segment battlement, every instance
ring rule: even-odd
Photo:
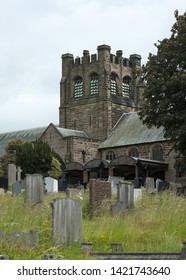
[[[98,54],[90,54],[88,50],[84,50],[83,52],[83,56],[74,58],[73,54],[68,53],[62,55],[62,61],[64,68],[65,66],[74,65],[78,65],[89,64],[98,63],[102,61],[111,63],[115,64],[119,64],[124,66],[127,67],[132,67],[141,66],[141,56],[137,54],[131,54],[129,58],[123,57],[123,53],[122,50],[120,50],[116,51],[116,54],[113,54],[109,51],[111,51],[111,47],[107,45],[101,45],[97,47]]]

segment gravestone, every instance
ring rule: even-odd
[[[14,183],[15,183],[17,179],[16,176],[16,170],[17,172],[16,167],[16,165],[11,163],[12,164],[8,164],[8,188],[11,188],[13,184]]]
[[[160,179],[156,179],[155,185],[156,187],[156,192],[159,192],[159,183],[163,181]]]
[[[27,174],[25,180],[25,199],[27,203],[36,204],[42,203],[44,198],[44,182],[43,178],[41,174]]]
[[[66,191],[67,187],[67,180],[65,178],[61,178],[58,182],[58,191]]]
[[[0,188],[0,196],[3,196],[4,194],[4,189],[2,188]]]
[[[159,182],[158,189],[158,191],[163,191],[169,189],[170,185],[170,183],[166,181],[161,181],[163,182]]]
[[[142,188],[134,188],[134,205],[139,201],[141,200],[142,196]]]
[[[13,182],[12,189],[12,194],[13,194],[17,195],[21,193],[21,191],[22,187],[21,182],[17,181],[14,183]]]
[[[45,177],[47,178],[44,178],[45,185],[45,189],[47,192],[48,193],[58,192],[58,181],[56,179],[49,177]]]
[[[147,191],[151,193],[154,193],[155,191],[154,178],[150,177],[146,177],[146,179],[145,186]]]
[[[82,207],[79,201],[76,200],[59,198],[59,199],[54,200],[54,202],[50,205],[52,205],[52,209],[53,229],[53,242],[57,245],[65,245],[72,244],[72,243],[80,241],[82,237]]]
[[[115,214],[123,214],[128,209],[132,209],[134,206],[134,186],[132,182],[128,181],[120,181],[119,184],[117,194],[117,201],[112,207],[112,212]]]
[[[123,177],[109,176],[108,181],[111,182],[111,189],[112,195],[116,195],[117,194],[117,190],[119,183],[119,181],[123,181],[125,179]]]

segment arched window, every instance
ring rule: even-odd
[[[108,160],[112,160],[115,159],[116,156],[114,151],[112,150],[108,151],[108,152],[106,156],[107,161]]]
[[[96,74],[92,74],[90,77],[90,94],[93,95],[97,95],[98,93],[98,75]]]
[[[154,147],[153,145],[152,152],[152,159],[154,160],[163,161],[163,147],[160,145],[155,145]]]
[[[123,79],[122,84],[122,93],[123,97],[128,97],[128,98],[130,97],[131,89],[131,78],[129,76],[125,76]]]
[[[113,73],[111,75],[110,86],[111,90],[111,94],[112,94],[116,95],[118,90],[117,89],[117,75]]]
[[[83,79],[79,76],[75,78],[74,87],[74,97],[77,98],[83,96]]]
[[[139,157],[139,152],[137,148],[131,148],[129,151],[128,155],[134,157]]]

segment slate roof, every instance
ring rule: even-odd
[[[164,137],[163,128],[163,127],[158,128],[154,127],[150,128],[150,129],[140,121],[139,117],[137,112],[133,112],[131,113],[124,113],[114,128],[112,132],[108,138],[100,144],[99,149],[116,147],[121,146],[125,146],[139,144],[149,143],[156,142],[164,141],[168,140]]]
[[[34,141],[37,139],[41,137],[44,132],[48,127],[49,126],[44,126],[46,127],[42,127],[27,129],[23,130],[15,131],[4,133],[0,133],[0,156],[2,156],[5,152],[5,148],[9,141],[16,139],[23,139],[27,141]],[[63,128],[61,128],[57,126],[52,124],[59,132],[62,136],[63,137],[79,137],[88,138],[88,136],[82,131],[75,130]]]
[[[60,132],[60,134],[64,137],[75,137],[90,138],[82,131],[81,131],[70,129],[58,127],[55,128]]]
[[[34,141],[40,137],[47,127],[46,125],[45,127],[41,127],[28,129],[23,130],[15,131],[4,133],[0,133],[0,156],[2,156],[3,155],[5,151],[5,147],[9,141],[16,139],[23,139],[29,141]]]

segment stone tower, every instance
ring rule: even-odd
[[[107,45],[101,45],[97,47],[97,54],[90,55],[88,51],[84,49],[82,58],[78,57],[74,59],[73,55],[68,53],[62,55],[62,76],[60,86],[60,97],[59,120],[60,127],[82,130],[91,138],[103,141],[111,133],[112,129],[124,112],[130,112],[136,110],[138,101],[138,88],[141,65],[141,56],[136,54],[130,55],[130,59],[123,58],[121,50],[117,50],[116,55],[111,54],[111,48]]]

